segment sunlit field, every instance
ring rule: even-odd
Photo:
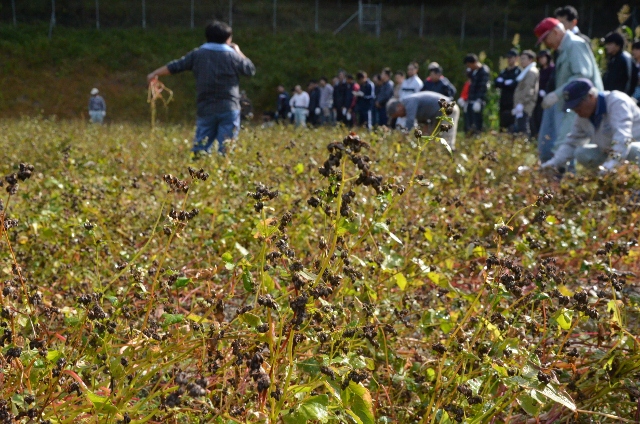
[[[535,144],[505,135],[459,136],[453,158],[440,142],[383,130],[352,135],[344,128],[297,130],[291,127],[246,127],[227,156],[190,161],[192,126],[109,124],[33,119],[0,121],[2,188],[0,362],[0,423],[306,423],[549,423],[638,422],[640,394],[640,249],[638,245],[640,209],[640,172],[630,164],[605,177],[580,172],[559,181],[536,170],[537,153]]]

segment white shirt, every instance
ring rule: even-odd
[[[304,91],[300,93],[295,93],[291,98],[290,100],[290,104],[291,108],[305,108],[305,109],[309,107],[310,98],[307,92]]]
[[[413,75],[415,76],[408,78],[404,80],[401,86],[399,93],[399,99],[401,100],[410,95],[417,93],[421,91],[424,85],[423,81],[417,75]]]

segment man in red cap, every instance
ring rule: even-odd
[[[550,117],[556,115],[554,126],[556,130],[556,140],[545,140],[542,133],[540,138],[542,142],[551,143],[555,146],[562,144],[570,131],[576,118],[576,114],[564,107],[562,97],[563,90],[568,83],[579,78],[585,78],[591,81],[598,90],[603,91],[601,75],[590,47],[584,40],[570,31],[566,31],[562,23],[554,18],[545,18],[535,27],[534,32],[538,39],[538,44],[543,43],[549,48],[557,51],[555,74],[556,86],[555,91],[547,93],[542,102],[542,108],[547,109],[554,107],[558,110],[544,113]]]

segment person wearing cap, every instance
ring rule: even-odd
[[[517,78],[520,74],[521,70],[517,65],[517,61],[519,54],[516,49],[510,49],[507,53],[507,67],[501,71],[495,81],[495,87],[500,89],[499,116],[499,121],[500,129],[511,130],[515,121],[512,111],[514,107],[514,94],[517,83]]]
[[[456,90],[452,83],[444,76],[442,67],[436,62],[431,62],[428,66],[428,72],[429,76],[424,81],[422,91],[430,91],[439,93],[450,98],[454,98],[456,94]]]
[[[392,99],[387,104],[387,114],[390,119],[395,118],[406,118],[407,129],[413,129],[416,125],[421,126],[424,134],[430,134],[437,123],[436,118],[441,116],[439,100],[444,99],[450,102],[451,98],[445,97],[438,93],[427,91],[423,91],[407,96],[400,100]],[[460,110],[457,104],[453,108],[453,112],[450,116],[453,121],[453,127],[447,132],[443,132],[442,136],[447,142],[452,149],[455,149],[456,136],[458,123],[460,114]]]
[[[93,88],[90,93],[91,95],[89,102],[88,110],[90,117],[92,123],[102,124],[105,116],[106,116],[106,103],[103,98],[103,97],[99,95],[99,91],[97,88]]]
[[[149,83],[161,76],[172,75],[186,71],[192,71],[196,81],[197,105],[196,132],[192,149],[194,160],[210,153],[214,143],[218,142],[218,153],[224,156],[226,152],[225,142],[237,138],[240,127],[240,99],[239,80],[240,76],[255,76],[256,69],[252,61],[243,54],[238,45],[232,42],[232,29],[228,24],[218,21],[212,21],[205,29],[206,43],[188,53],[180,59],[174,60],[146,75]]]
[[[541,134],[540,140],[544,138],[545,147],[540,151],[551,152],[555,150],[555,146],[563,144],[574,123],[577,114],[568,110],[564,107],[562,97],[565,86],[572,81],[581,78],[585,78],[591,81],[598,90],[603,91],[603,86],[600,72],[590,47],[584,40],[570,31],[566,31],[562,23],[554,18],[545,18],[535,27],[534,32],[538,39],[538,44],[543,43],[549,48],[557,51],[557,57],[555,65],[555,90],[547,93],[542,101],[541,106],[546,109],[556,106],[555,112],[550,114],[544,113],[542,126],[545,126],[545,119],[552,116],[555,138],[546,139],[546,135]]]
[[[604,37],[605,48],[607,55],[607,69],[603,76],[603,80],[604,90],[610,91],[615,90],[622,91],[629,95],[633,95],[637,82],[637,71],[632,55],[625,50],[625,38],[618,32],[611,32]]]
[[[467,103],[466,105],[465,124],[469,131],[478,132],[482,131],[483,123],[483,112],[486,101],[486,96],[489,86],[490,70],[488,66],[481,63],[477,55],[471,53],[466,55],[463,61],[467,68],[467,73],[470,80]]]
[[[532,116],[537,100],[539,88],[539,72],[536,65],[535,59],[536,55],[532,50],[524,50],[520,56],[520,63],[524,68],[516,78],[516,86],[513,99],[514,107],[511,112],[515,119],[513,130],[516,133],[522,133],[528,136],[531,135],[530,119]]]
[[[625,160],[632,162],[640,163],[640,143],[634,140],[640,140],[640,110],[636,105],[634,100],[625,93],[618,91],[599,91],[589,79],[580,78],[572,81],[563,88],[564,105],[576,113],[577,117],[569,134],[563,143],[559,145],[552,159],[542,164],[542,168],[550,168],[561,169],[568,162],[575,158],[577,162],[589,169],[599,169],[604,172],[611,170]]]

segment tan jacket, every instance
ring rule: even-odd
[[[539,71],[536,66],[532,66],[522,80],[518,82],[514,94],[514,106],[521,104],[523,105],[524,111],[529,117],[531,117],[536,104],[539,88]]]

